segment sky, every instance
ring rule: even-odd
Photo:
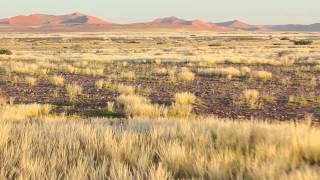
[[[1,5],[0,10],[0,18],[4,18],[19,15],[28,15],[34,13],[40,13],[57,15],[68,14],[75,12],[81,12],[89,15],[96,16],[110,22],[123,23],[144,22],[153,20],[160,17],[175,16],[189,20],[198,19],[214,22],[219,22],[238,19],[253,24],[288,24],[286,23],[303,24],[320,23],[320,0],[0,0]]]

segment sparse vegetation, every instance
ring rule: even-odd
[[[320,70],[320,44],[316,33],[270,33],[256,33],[240,32],[236,34],[200,32],[195,35],[191,32],[183,30],[171,32],[119,32],[63,33],[34,34],[24,33],[0,33],[0,47],[12,49],[13,55],[0,55],[0,179],[300,179],[319,179],[320,157],[320,146],[317,140],[320,136],[319,124],[320,120],[320,88],[319,84]],[[310,39],[314,43],[302,45],[292,45],[295,39]],[[213,44],[221,41],[223,46]],[[289,37],[281,42],[280,37]]]

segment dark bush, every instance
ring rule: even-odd
[[[0,54],[3,55],[12,55],[12,52],[10,50],[6,49],[0,49]]]
[[[278,52],[278,57],[282,57],[287,56],[293,53],[292,51],[285,50],[283,51]]]
[[[295,43],[293,44],[298,45],[310,45],[314,42],[310,40],[297,40],[293,42]]]
[[[283,37],[281,38],[279,39],[281,40],[291,40],[287,37]]]
[[[222,42],[213,42],[207,45],[210,47],[213,47],[222,46]]]

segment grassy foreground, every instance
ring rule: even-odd
[[[213,118],[200,118],[191,120],[183,119],[132,119],[128,120],[112,119],[71,120],[67,117],[38,116],[30,119],[15,121],[6,120],[0,122],[0,178],[29,179],[129,179],[162,179],[185,178],[224,179],[320,179],[320,129],[303,124],[254,122],[244,121],[239,122]]]

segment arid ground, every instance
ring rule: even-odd
[[[320,33],[256,33],[236,32],[228,33],[177,31],[160,31],[133,31],[94,33],[0,33],[0,177],[11,179],[27,178],[68,179],[172,179],[191,178],[214,179],[319,179],[320,157],[319,131],[320,113]]]
[[[63,34],[30,34],[16,34],[1,34],[0,47],[10,49],[14,55],[1,55],[1,95],[7,99],[11,98],[13,103],[29,103],[52,104],[55,112],[91,116],[125,116],[121,112],[111,113],[104,111],[108,102],[116,103],[118,97],[121,93],[118,89],[118,85],[132,86],[137,94],[147,97],[154,104],[169,106],[173,103],[174,93],[185,92],[193,93],[197,98],[193,112],[198,115],[214,115],[219,117],[238,118],[252,118],[282,120],[294,120],[301,119],[308,115],[312,115],[316,121],[320,118],[320,87],[319,83],[320,65],[320,40],[317,34],[249,34],[244,33],[238,34],[194,33],[190,32],[170,33],[164,35],[160,32],[156,33],[135,33],[123,33]],[[70,101],[65,86],[69,84],[76,84],[82,88],[82,92]],[[253,104],[248,103],[244,94],[245,89],[257,91],[258,96]],[[294,42],[301,39],[309,39],[314,41],[309,45],[295,45]],[[55,75],[62,79],[62,84],[57,86],[51,80]],[[27,83],[28,79],[35,82],[31,84]],[[98,82],[101,87],[97,87]]]

